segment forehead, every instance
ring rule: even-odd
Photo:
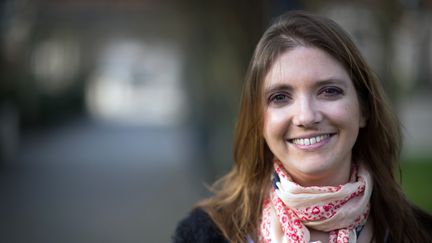
[[[304,85],[324,80],[340,80],[352,83],[350,78],[345,68],[334,58],[326,52],[316,47],[310,47],[298,46],[293,49],[289,49],[280,55],[273,64],[265,77],[264,84],[264,89],[283,82],[284,83],[295,85]]]

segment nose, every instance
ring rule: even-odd
[[[295,101],[294,105],[294,109],[293,124],[296,126],[307,128],[315,126],[321,122],[323,118],[322,114],[319,109],[317,104],[314,102],[313,98],[307,97],[302,97]]]

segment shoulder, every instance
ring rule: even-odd
[[[432,215],[417,207],[413,207],[413,211],[416,217],[420,227],[424,228],[429,234],[430,237],[432,237]]]
[[[177,243],[188,242],[207,242],[211,243],[224,242],[228,242],[223,236],[217,227],[213,222],[209,216],[204,210],[200,208],[196,208],[185,218],[179,222],[175,231],[173,238],[173,242]]]

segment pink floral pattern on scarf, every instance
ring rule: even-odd
[[[367,220],[369,212],[369,204],[372,188],[372,180],[368,171],[361,165],[353,164],[352,174],[349,182],[343,185],[320,187],[316,186],[308,187],[303,187],[295,183],[285,171],[280,161],[275,160],[274,165],[275,172],[279,178],[276,184],[276,188],[272,188],[267,199],[264,202],[261,222],[260,227],[260,242],[310,242],[310,234],[308,227],[321,231],[329,232],[329,242],[335,243],[346,242],[356,242],[355,228],[365,224]]]

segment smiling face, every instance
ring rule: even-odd
[[[365,126],[365,119],[362,114],[356,92],[351,79],[342,65],[327,53],[318,48],[298,46],[280,55],[267,74],[264,83],[264,138],[273,155],[282,162],[287,171],[298,184],[305,186],[339,185],[347,182],[350,174],[352,149],[355,143],[360,127]]]

